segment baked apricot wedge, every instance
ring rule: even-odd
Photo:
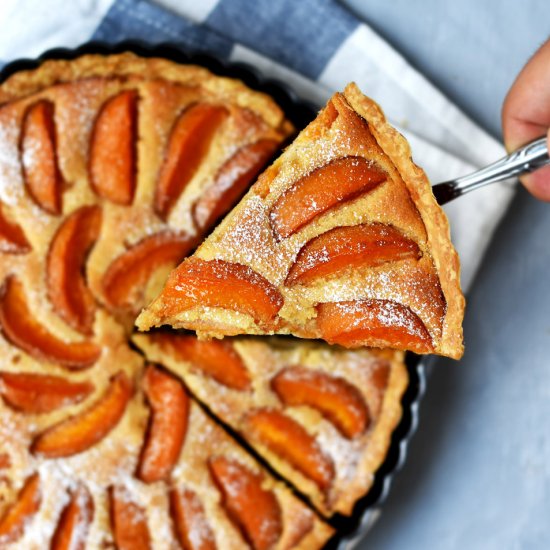
[[[0,323],[2,331],[7,340],[36,359],[56,363],[71,369],[79,369],[87,367],[94,363],[99,357],[102,349],[90,341],[72,342],[68,343],[58,338],[48,331],[44,325],[34,318],[28,305],[23,286],[14,276],[10,276],[5,283],[0,301]]]
[[[93,499],[87,489],[80,485],[73,493],[69,502],[63,510],[60,517],[58,524],[51,541],[51,550],[84,550],[86,546],[86,541],[90,525],[93,519],[94,511]]]
[[[373,190],[387,179],[387,174],[375,164],[361,157],[345,157],[331,161],[299,179],[284,193],[276,200],[270,212],[270,219],[275,237],[280,240],[291,236],[314,219],[337,205],[343,204]]]
[[[167,317],[195,307],[219,307],[250,315],[258,324],[269,325],[273,321],[283,304],[283,298],[276,288],[266,279],[245,265],[217,260],[206,261],[198,258],[189,258],[184,261],[170,276],[161,295],[164,301],[162,315]]]
[[[307,284],[328,276],[337,275],[348,269],[357,269],[365,267],[374,267],[389,262],[394,262],[406,259],[418,259],[421,253],[417,243],[409,239],[394,227],[379,223],[372,223],[353,226],[338,227],[328,231],[311,240],[302,247],[286,278],[285,284],[289,286],[296,284]]]
[[[192,369],[212,378],[224,386],[240,391],[244,391],[250,388],[250,375],[243,361],[234,349],[231,341],[219,340],[202,341],[193,335],[186,335],[158,333],[151,335],[152,340],[162,348],[163,352],[170,354],[177,360],[185,361],[191,364]]]
[[[34,373],[12,372],[0,372],[0,394],[8,405],[17,410],[30,414],[39,414],[48,413],[65,406],[80,402],[90,395],[94,388],[93,384],[89,381],[77,382],[72,382],[63,377]]]
[[[166,230],[147,237],[135,244],[119,256],[112,262],[102,278],[102,286],[105,299],[110,308],[134,308],[143,301],[143,289],[153,272],[163,266],[175,266],[188,254],[195,244],[195,240],[184,234]]]
[[[170,211],[189,182],[193,177],[208,152],[211,143],[217,131],[230,112],[225,107],[204,103],[197,103],[187,108],[178,118],[172,129],[164,161],[159,173],[154,202],[156,212],[162,219],[166,219]]]
[[[186,436],[190,403],[189,398],[182,384],[173,376],[154,366],[148,366],[145,372],[143,384],[145,393],[152,412],[148,430],[143,447],[137,474],[142,481],[150,483],[168,478],[179,457]]]
[[[262,488],[263,476],[252,471],[235,460],[222,456],[210,458],[209,468],[213,478],[222,496],[222,504],[231,520],[239,527],[248,543],[256,550],[268,550],[274,547],[282,533],[282,521],[280,505],[274,493],[270,490]]]
[[[85,451],[105,438],[121,419],[132,394],[132,385],[126,374],[120,372],[111,379],[108,388],[100,398],[87,409],[56,424],[47,429],[36,437],[31,446],[31,453],[46,458],[55,458],[71,456]]]
[[[335,475],[333,461],[323,453],[314,438],[299,424],[294,420],[280,411],[273,409],[264,408],[252,411],[246,415],[242,432],[256,441],[264,445],[271,451],[288,462],[293,467],[315,483],[323,492],[329,489]]]
[[[308,406],[316,409],[331,422],[347,438],[353,438],[365,432],[368,427],[370,420],[368,408],[362,395],[357,388],[344,379],[320,371],[298,366],[292,366],[282,370],[271,380],[271,387],[285,405],[290,406]]]
[[[46,283],[49,298],[56,313],[68,324],[76,330],[87,335],[91,335],[95,311],[95,300],[87,285],[84,273],[84,264],[89,251],[98,238],[101,224],[101,211],[99,206],[83,206],[68,216],[58,229],[51,242],[47,256],[46,273]]]
[[[146,518],[145,510],[137,504],[133,502],[125,489],[121,487],[111,487],[109,491],[110,511],[113,534],[117,550],[150,550],[150,536]]]
[[[350,348],[365,346],[380,347],[389,347],[412,350],[418,353],[429,353],[433,351],[432,339],[421,319],[408,306],[389,300],[368,299],[364,300],[317,304],[317,323],[323,339],[332,344],[337,344]]]
[[[15,502],[8,507],[0,519],[0,545],[3,546],[16,540],[21,537],[27,525],[40,507],[42,498],[40,484],[40,478],[38,474],[34,474],[28,477],[16,498]]]
[[[89,159],[89,168],[91,184],[96,193],[100,196],[114,203],[122,205],[132,204],[135,191],[136,179],[136,156],[138,96],[136,90],[126,90],[108,99],[101,108],[94,125],[90,144]]]
[[[54,104],[47,100],[39,100],[28,107],[23,120],[21,143],[21,150],[23,171],[26,187],[31,197],[43,210],[53,215],[60,215],[62,207],[61,194],[63,183],[57,160],[56,135],[54,117]]]
[[[275,152],[279,144],[274,140],[264,139],[243,147],[236,152],[230,159],[226,161],[218,171],[213,182],[204,192],[193,206],[193,213],[196,226],[201,232],[206,232],[212,228],[216,221],[228,212],[249,187],[252,182]]]
[[[201,501],[195,492],[187,488],[175,488],[170,491],[169,497],[170,499],[170,509],[177,537],[184,550],[216,550],[217,547],[214,534],[205,514]]]
[[[3,211],[5,207],[0,203],[0,253],[15,254],[24,254],[30,251],[31,247],[23,231],[19,225],[7,217]]]

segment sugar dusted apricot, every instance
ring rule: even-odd
[[[48,295],[54,309],[62,319],[75,329],[85,334],[91,335],[95,309],[95,300],[87,285],[84,273],[84,266],[85,260],[92,246],[98,238],[101,224],[101,209],[97,206],[83,206],[66,218],[57,231],[51,242],[47,256],[46,279]]]
[[[86,546],[86,541],[90,525],[93,519],[94,511],[94,507],[92,497],[86,488],[81,485],[74,491],[68,504],[62,511],[58,524],[51,541],[51,550],[84,550]]]
[[[172,129],[164,161],[158,177],[154,202],[156,212],[162,219],[166,219],[170,211],[186,186],[194,175],[208,152],[211,143],[217,131],[230,112],[225,107],[203,103],[198,103],[187,108],[180,116]]]
[[[275,235],[278,239],[287,238],[312,221],[316,217],[341,204],[352,200],[373,190],[387,179],[387,174],[375,164],[360,157],[344,157],[332,161],[316,169],[298,180],[275,201],[270,213],[271,224]]]
[[[56,458],[70,456],[85,451],[102,440],[118,423],[124,414],[126,406],[132,395],[132,385],[125,373],[121,372],[111,379],[109,386],[103,395],[87,409],[80,413],[63,420],[47,429],[36,437],[30,450],[35,454],[47,458]]]
[[[138,96],[136,90],[126,90],[108,99],[103,106],[96,119],[91,138],[89,157],[89,165],[91,184],[98,195],[117,204],[128,205],[132,203],[134,195],[136,182],[136,164],[137,114]]]
[[[11,276],[6,281],[0,303],[0,323],[2,331],[7,340],[33,357],[39,360],[54,362],[69,368],[78,369],[88,367],[100,357],[101,349],[90,341],[75,342],[69,343],[59,339],[48,331],[46,327],[33,317],[27,302],[23,285],[15,277]]]
[[[23,231],[20,226],[5,215],[4,208],[5,208],[0,202],[0,253],[15,254],[24,254],[30,251],[31,247]]]
[[[293,365],[282,370],[272,379],[271,387],[286,406],[310,406],[320,411],[322,415],[332,422],[345,437],[352,438],[364,433],[368,426],[370,420],[368,408],[362,395],[357,388],[342,378],[321,371]]]
[[[205,191],[193,206],[193,213],[196,226],[203,232],[210,230],[216,221],[226,214],[248,188],[261,169],[277,149],[279,143],[274,140],[264,139],[240,148],[229,160],[224,163],[217,173],[212,184]]]
[[[338,274],[348,269],[356,269],[364,267],[373,267],[389,262],[394,262],[406,259],[419,259],[420,251],[418,245],[392,226],[377,223],[354,226],[337,227],[322,234],[312,239],[302,247],[298,254],[295,262],[291,268],[284,284],[291,286],[295,284],[308,284],[320,278]]]
[[[170,276],[163,291],[162,296],[164,301],[162,313],[167,316],[196,307],[218,307],[240,312],[250,315],[258,323],[265,325],[271,324],[283,304],[283,298],[275,287],[266,279],[245,265],[217,260],[206,261],[198,258],[189,258],[182,263]]]
[[[322,452],[314,438],[303,427],[290,417],[277,410],[264,408],[250,412],[245,418],[244,429],[254,440],[264,445],[271,451],[288,462],[291,466],[316,483],[322,491],[328,490],[334,477],[334,467],[331,459]]]
[[[268,550],[274,547],[282,535],[282,524],[281,509],[275,494],[271,491],[262,487],[263,475],[255,473],[245,466],[235,460],[222,456],[212,458],[209,462],[209,467],[214,480],[222,495],[222,505],[226,510],[230,519],[240,528],[245,538],[255,550]]]
[[[3,546],[20,538],[29,522],[39,509],[42,499],[39,475],[35,473],[26,480],[16,499],[5,511],[3,515],[0,519],[0,545]]]
[[[142,481],[149,483],[167,479],[178,459],[184,442],[187,430],[189,410],[189,399],[183,386],[175,377],[154,366],[148,366],[144,376],[144,390],[152,411],[148,432],[144,444],[138,469],[138,476]]]
[[[21,146],[22,161],[24,178],[27,189],[33,200],[44,210],[50,214],[58,216],[61,212],[61,190],[63,183],[61,174],[58,166],[55,124],[54,119],[54,104],[47,100],[40,100],[31,105],[25,113],[22,129]]]
[[[217,547],[214,534],[210,525],[206,517],[204,509],[198,495],[190,489],[183,487],[171,489],[169,497],[171,514],[175,525],[176,534],[181,545],[185,550],[216,550]]]
[[[195,244],[195,240],[185,234],[166,230],[144,238],[119,256],[112,262],[102,278],[102,284],[104,296],[107,303],[111,308],[129,308],[133,310],[143,301],[143,289],[151,276],[160,266],[175,266],[188,254]]]
[[[165,333],[157,333],[152,336],[153,341],[159,345],[165,353],[169,354],[178,360],[189,362],[194,370],[212,378],[223,385],[236,390],[243,391],[249,389],[251,381],[249,373],[243,361],[234,348],[231,342],[227,340],[216,340],[204,341],[198,340],[196,336],[192,335],[169,334]]]
[[[61,407],[77,403],[83,400],[93,391],[94,387],[90,381],[72,382],[62,377],[44,374],[16,372],[0,372],[0,394],[8,405],[17,410],[31,414],[39,414],[51,412]]]
[[[116,486],[109,489],[109,495],[111,515],[111,521],[114,539],[117,550],[150,550],[150,536],[144,509],[131,500],[125,488]]]
[[[421,319],[408,306],[389,300],[367,299],[363,300],[318,304],[317,309],[317,323],[323,339],[332,344],[338,344],[350,348],[363,346],[382,347],[389,347],[409,350],[419,353],[428,353],[434,350],[432,339]]]

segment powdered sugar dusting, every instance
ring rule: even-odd
[[[0,113],[0,199],[8,205],[14,205],[23,193],[21,174],[21,166],[19,160],[18,142],[19,130],[16,120],[13,116],[8,117],[8,112]]]

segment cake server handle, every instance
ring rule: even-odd
[[[439,204],[444,204],[471,191],[475,190],[489,184],[513,177],[532,172],[546,165],[550,164],[550,160],[546,137],[542,137],[527,144],[494,163],[475,172],[457,179],[437,184],[431,188]]]

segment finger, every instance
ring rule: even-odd
[[[550,147],[550,40],[545,45],[541,47],[520,73],[509,92],[503,106],[502,117],[504,141],[507,149],[511,151],[547,133]],[[550,201],[550,167],[546,167],[532,174],[520,178],[522,182],[533,195],[541,200]]]
[[[550,165],[524,176],[520,178],[521,181],[533,196],[543,201],[550,202]],[[548,149],[550,152],[550,130],[548,130],[547,137],[547,143]]]
[[[503,107],[502,118],[504,141],[506,146],[509,151],[513,150],[526,143],[545,134],[550,126],[550,39],[539,49],[519,74],[507,95]]]

